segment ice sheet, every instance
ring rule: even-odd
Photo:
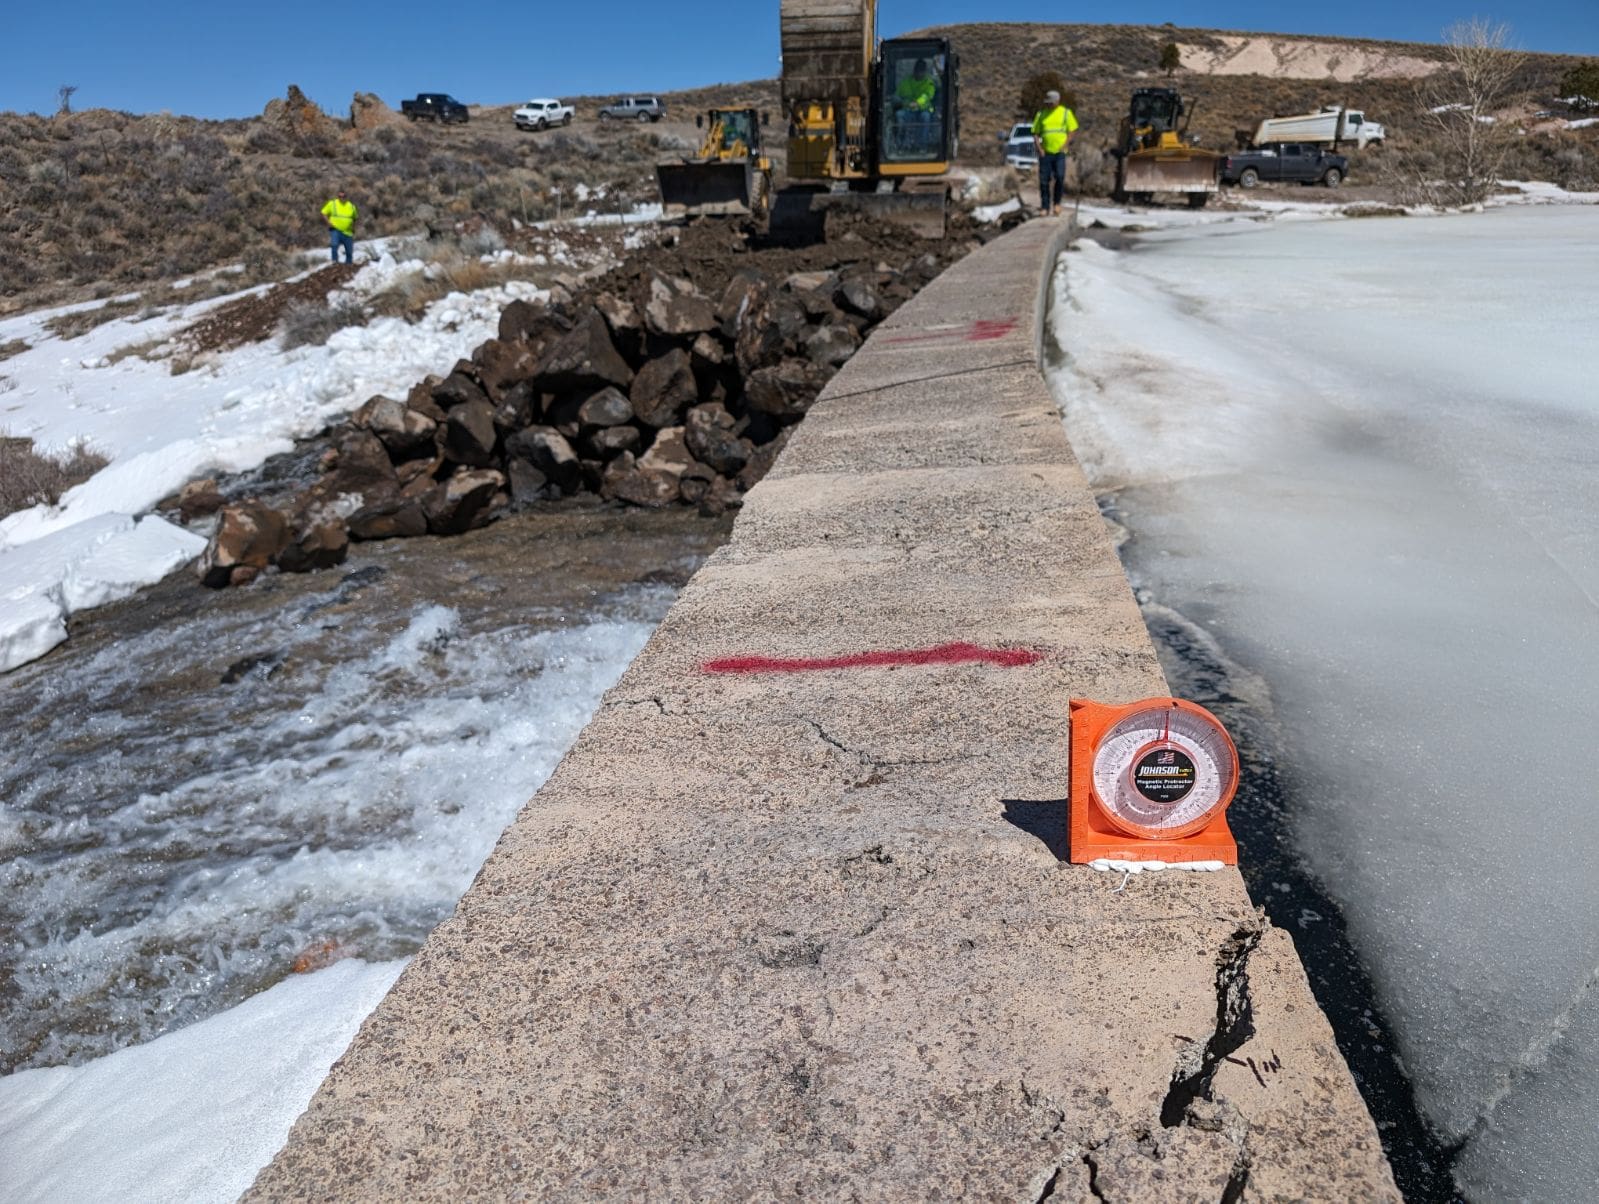
[[[1098,490],[1119,490],[1118,507],[1134,536],[1123,552],[1136,583],[1204,629],[1270,687],[1305,858],[1343,908],[1394,1025],[1423,1110],[1447,1140],[1467,1142],[1458,1173],[1473,1197],[1592,1198],[1599,1085],[1560,1068],[1596,1058],[1592,1023],[1582,1023],[1599,957],[1599,842],[1594,778],[1582,769],[1599,709],[1599,486],[1591,449],[1599,444],[1599,347],[1591,333],[1591,286],[1599,261],[1599,208],[1564,206],[1452,216],[1161,232],[1122,255],[1090,247],[1068,257],[1056,321],[1069,360],[1052,376],[1073,442]]]

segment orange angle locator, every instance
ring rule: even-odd
[[[1237,863],[1237,847],[1223,813],[1238,787],[1239,765],[1235,745],[1221,723],[1205,708],[1180,699],[1157,697],[1119,706],[1076,699],[1070,701],[1069,859],[1071,863],[1161,861],[1169,864],[1199,862]]]

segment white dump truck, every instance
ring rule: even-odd
[[[1317,113],[1271,118],[1261,122],[1251,138],[1251,145],[1256,147],[1289,142],[1334,145],[1352,141],[1358,150],[1385,141],[1385,130],[1381,124],[1366,120],[1362,111],[1327,105]]]

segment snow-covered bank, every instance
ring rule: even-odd
[[[86,439],[112,462],[90,480],[66,493],[56,507],[38,506],[0,521],[0,673],[35,658],[66,638],[65,618],[74,611],[127,595],[198,553],[197,539],[156,517],[130,522],[197,476],[249,470],[379,393],[400,394],[429,371],[441,371],[495,333],[500,312],[510,299],[543,296],[533,285],[518,282],[468,295],[456,293],[435,302],[415,325],[392,317],[337,332],[325,344],[283,352],[276,339],[235,349],[174,377],[167,362],[133,355],[116,359],[119,350],[164,340],[228,298],[211,300],[147,320],[116,318],[75,339],[61,340],[45,327],[56,310],[0,321],[0,344],[22,341],[29,349],[0,363],[0,373],[9,382],[0,397],[0,426],[50,449]],[[385,252],[352,280],[351,291],[367,292],[422,264],[399,265]]]
[[[1599,1180],[1599,875],[1593,785],[1581,775],[1583,734],[1599,721],[1599,494],[1591,450],[1599,441],[1599,350],[1589,329],[1599,209],[1521,206],[1471,215],[1265,226],[1238,223],[1157,233],[1123,254],[1088,244],[1065,258],[1055,325],[1068,359],[1053,378],[1074,445],[1099,490],[1113,490],[1133,537],[1125,552],[1133,579],[1268,683],[1302,854],[1342,909],[1373,975],[1424,1112],[1447,1141],[1466,1143],[1455,1172],[1472,1198],[1589,1198]]]
[[[166,1201],[227,1204],[240,1196],[281,1145],[332,1064],[407,963],[400,961],[371,965],[351,959],[310,975],[292,978],[222,1014],[140,1046],[125,1049],[83,1066],[25,1071],[0,1080],[0,1198],[44,1204],[155,1204]]]

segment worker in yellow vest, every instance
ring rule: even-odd
[[[1080,127],[1072,110],[1062,104],[1059,91],[1046,91],[1044,107],[1033,118],[1032,130],[1037,158],[1041,200],[1040,215],[1061,216],[1068,142],[1070,134]]]
[[[357,212],[356,205],[348,200],[345,189],[340,188],[335,197],[322,206],[321,212],[329,227],[331,256],[334,263],[339,262],[339,253],[342,246],[346,263],[353,263],[353,227]]]

